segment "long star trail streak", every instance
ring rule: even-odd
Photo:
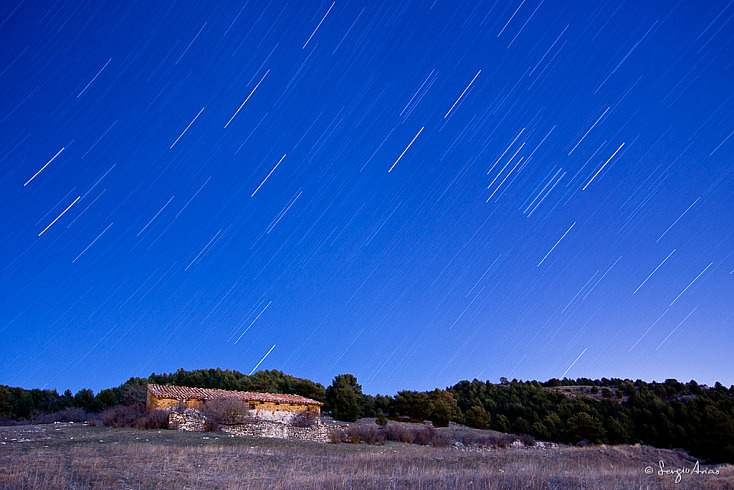
[[[465,94],[469,89],[481,72],[481,68],[469,83],[467,86],[444,116],[445,120],[451,112],[456,106]]]
[[[302,194],[302,191],[299,191],[297,195],[291,200],[287,206],[277,217],[271,224],[267,229],[266,234],[269,234],[285,215]]]
[[[255,371],[265,359],[272,351],[275,348],[276,344],[274,344],[261,360],[258,362],[249,374],[250,375],[252,375]]]
[[[332,364],[328,369],[328,371],[331,371],[335,366],[352,346],[361,335],[364,331],[363,327],[357,334],[352,341],[342,352],[339,356]]]
[[[197,260],[204,252],[209,246],[219,235],[222,231],[221,228],[209,241],[205,246],[196,256],[189,264],[184,270],[184,271],[188,271],[188,270]]]
[[[239,337],[235,340],[234,344],[236,345],[239,341],[247,332],[266,310],[271,305],[272,301],[269,301],[268,303],[252,321]]]
[[[712,262],[704,268],[702,272],[698,274],[699,275],[690,282],[683,290],[668,306],[669,309],[696,281],[697,280],[703,275],[710,266],[714,264]]]
[[[263,181],[259,184],[255,190],[251,195],[251,197],[254,197],[255,195],[262,186],[268,179],[277,168],[287,155],[285,153],[273,168],[267,175]]]
[[[522,1],[515,11],[513,13],[506,23],[500,31],[497,36],[499,38],[509,24],[513,19],[521,7],[522,7],[526,0],[522,0]]]
[[[80,198],[80,196],[78,196],[63,212],[59,215],[45,228],[38,234],[38,237],[42,236],[45,232],[69,210]]]
[[[96,146],[118,122],[116,119],[111,126],[103,133],[87,151],[84,155],[82,155],[81,159],[84,159]]]
[[[540,205],[548,196],[558,184],[563,179],[566,174],[565,170],[547,191],[543,194],[541,198],[535,205],[532,210],[529,211],[527,216],[530,217]],[[559,169],[560,172],[564,169]]]
[[[522,128],[522,129],[518,134],[503,152],[500,156],[494,163],[490,169],[488,170],[486,174],[489,175],[494,167],[495,167],[504,156],[509,150],[515,142],[525,130],[527,128]]]
[[[112,169],[116,167],[118,165],[114,162],[111,167],[107,169],[108,170],[104,173],[102,175],[89,189],[87,192],[86,191],[82,197],[82,199],[83,199],[98,186],[101,181],[112,171]]]
[[[540,64],[545,58],[552,49],[570,26],[571,25],[566,25],[566,26],[556,39],[541,58],[536,64],[533,68],[528,75],[528,76],[532,76],[532,75]]]
[[[182,137],[201,114],[204,111],[205,107],[202,107],[202,108],[199,112],[194,118],[188,125],[181,134],[180,134],[169,148],[170,149],[172,149],[181,138]]]
[[[171,197],[163,206],[144,227],[140,230],[136,236],[140,236],[148,227],[158,216],[168,205],[173,200],[175,196],[171,196]]]
[[[514,167],[508,172],[504,178],[498,185],[486,201],[486,202],[490,202],[489,201],[502,186],[507,179],[513,172],[518,165],[523,161],[525,157],[521,157],[516,163]]]
[[[188,206],[201,191],[211,179],[211,175],[197,190],[194,194],[186,203],[176,215],[174,219],[178,218],[178,217]]]
[[[537,265],[536,267],[539,267],[564,238],[571,230],[575,225],[576,223],[575,221],[554,245],[543,258]]]
[[[587,350],[588,348],[589,347],[585,348],[584,349],[579,355],[564,372],[560,377],[560,379],[563,379],[570,370],[576,363]]]
[[[509,49],[510,47],[515,41],[522,32],[526,26],[534,16],[535,14],[542,5],[544,2],[544,0],[541,0],[538,5],[518,31],[513,39],[511,40],[506,49]]]
[[[393,164],[388,171],[389,174],[397,164],[408,150],[422,132],[424,128],[425,127],[421,127],[421,128],[415,136],[403,151],[401,154]]]
[[[662,346],[689,317],[696,311],[697,307],[694,307],[692,311],[682,320],[676,326],[660,343],[656,348],[655,351],[659,350]]]
[[[523,143],[515,152],[500,171],[499,172],[488,186],[487,189],[491,188],[494,183],[504,171],[507,167],[522,149],[524,147],[525,143]]]
[[[733,131],[714,149],[711,153],[710,151],[709,156],[713,156],[713,155],[720,147],[726,143],[731,136],[734,135],[734,131]]]
[[[349,28],[343,37],[332,52],[332,54],[335,54],[343,42],[347,37],[351,31],[352,29],[359,19],[364,11],[366,7],[363,7],[357,17],[350,26]]]
[[[185,55],[201,33],[206,25],[207,25],[207,22],[204,22],[204,23],[190,43],[187,46],[183,52],[179,57],[174,64],[178,64]]]
[[[257,89],[268,74],[270,70],[267,70],[261,79],[243,102],[236,111],[227,122],[224,127],[226,129],[232,121],[237,115],[247,102]]]
[[[64,147],[62,147],[48,162],[31,177],[28,181],[24,183],[23,187],[25,187],[33,180],[51,163],[64,151]]]
[[[582,292],[586,287],[596,276],[599,272],[599,270],[597,270],[586,282],[578,291],[574,296],[566,305],[561,311],[560,314],[563,314],[570,306]]]
[[[675,225],[680,219],[684,217],[689,210],[700,200],[701,196],[699,196],[675,221],[670,225],[656,241],[657,244]]]
[[[76,97],[77,98],[81,97],[81,96],[97,78],[108,65],[111,61],[112,59],[110,58],[94,77],[92,79],[82,90]]]
[[[560,167],[556,172],[539,192],[535,196],[535,197],[523,211],[523,214],[527,213],[533,205],[540,197],[542,195],[544,195],[544,191],[548,188],[548,186],[555,182],[557,183],[560,179],[557,181],[554,179],[564,170]],[[553,184],[554,187],[557,184]]]
[[[451,325],[448,330],[451,331],[456,324],[471,306],[474,302],[479,296],[484,289],[484,287],[483,286],[470,302],[459,315],[456,319]]]
[[[335,4],[335,2],[334,1],[327,11],[312,33],[302,47],[302,49],[306,49],[305,48],[318,30],[321,25],[328,15],[331,10]]]
[[[586,132],[571,150],[568,154],[570,156],[573,152],[578,146],[586,137],[606,114],[610,109],[610,107],[608,107],[602,114]]]
[[[622,143],[620,146],[609,158],[594,175],[587,183],[583,188],[582,190],[586,190],[586,189],[593,181],[606,166],[614,157],[621,149],[624,145],[626,143]]]
[[[670,253],[645,279],[634,291],[633,294],[637,294],[636,293],[652,276],[672,255],[676,250],[677,249],[673,249]]]
[[[529,156],[528,154],[528,159],[532,158],[532,157],[535,153],[546,140],[550,135],[556,127],[555,124],[548,132],[540,142],[530,154]]]
[[[639,343],[649,332],[662,318],[669,310],[669,308],[666,308],[664,312],[658,317],[638,339],[629,349],[628,352],[631,352],[633,348],[639,344]]]
[[[400,112],[400,116],[404,115],[403,114],[408,108],[411,104],[415,98],[420,92],[423,87],[428,81],[435,71],[435,69],[429,73],[429,74],[416,91],[405,106]]]
[[[75,263],[90,247],[96,243],[99,239],[113,224],[113,222],[112,222],[90,243],[78,256],[77,254],[76,258],[72,260],[72,263]]]

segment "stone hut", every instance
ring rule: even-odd
[[[232,435],[245,436],[297,439],[324,443],[330,440],[330,431],[335,428],[323,424],[319,416],[323,403],[297,395],[260,393],[149,384],[147,390],[147,406],[152,409],[162,409],[169,410],[169,426],[178,430],[195,431],[207,430],[207,416],[204,409],[207,403],[216,400],[238,400],[251,411],[248,420],[230,425],[226,424],[220,426],[219,430]],[[294,423],[294,416],[303,413],[313,414],[314,418],[308,417],[312,422],[305,426]]]
[[[322,402],[296,395],[288,394],[274,394],[176,386],[166,386],[154,384],[149,384],[147,388],[147,406],[151,409],[166,409],[175,408],[183,404],[187,408],[200,409],[207,401],[221,399],[235,399],[246,403],[248,407],[259,419],[285,422],[298,413],[309,412],[319,415]]]

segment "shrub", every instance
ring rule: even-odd
[[[106,426],[118,428],[121,427],[134,427],[137,421],[144,411],[144,407],[140,405],[133,405],[129,406],[119,406],[113,407],[102,412],[96,416],[89,419],[90,425],[97,426]]]
[[[532,436],[527,434],[523,434],[519,436],[519,440],[526,446],[534,446],[535,444],[535,438]]]
[[[208,432],[216,432],[220,430],[220,423],[215,420],[209,418],[205,418],[203,429]]]
[[[147,400],[147,390],[146,386],[129,384],[130,385],[123,385],[119,398],[120,404],[125,405],[145,404]]]
[[[304,411],[297,414],[291,419],[290,424],[295,427],[303,427],[301,428],[313,427],[317,425],[319,419],[319,415],[315,412]]]
[[[207,400],[203,405],[201,410],[206,419],[207,430],[217,431],[220,425],[235,425],[252,423],[255,419],[244,401],[233,398],[220,398],[222,399]]]
[[[328,431],[328,436],[330,443],[337,443],[346,442],[346,435],[344,430],[340,428],[334,428]]]
[[[387,440],[387,432],[384,430],[378,430],[377,435],[377,441],[379,445],[384,445]]]
[[[421,424],[425,423],[423,419],[417,419],[405,416],[397,416],[393,417],[388,417],[388,420],[399,422],[416,423]]]
[[[68,407],[62,410],[48,414],[40,413],[37,412],[33,414],[32,419],[33,423],[41,424],[59,422],[83,422],[88,420],[90,414],[80,407]]]
[[[384,413],[380,411],[377,418],[375,422],[378,426],[383,427],[387,425],[388,424],[388,420]]]
[[[151,430],[156,429],[168,429],[169,427],[168,423],[169,419],[169,412],[161,409],[155,409],[142,414],[136,423],[135,428],[140,429],[147,429]]]
[[[0,415],[0,426],[12,426],[28,424],[30,422],[28,421],[11,419],[6,417],[2,415]]]
[[[107,409],[96,416],[89,419],[89,424],[95,426],[106,426],[118,428],[123,427],[129,427],[139,429],[168,429],[168,411],[159,409],[148,411],[144,405],[138,404],[128,406],[120,405]]]
[[[414,443],[422,445],[429,445],[437,447],[442,447],[448,445],[448,438],[431,427],[425,427],[427,428],[416,429]]]
[[[513,436],[506,434],[495,436],[489,436],[488,439],[489,445],[494,447],[501,448],[505,448],[515,440]]]
[[[352,425],[346,431],[349,442],[356,443],[362,443],[373,444],[377,442],[377,428],[373,426],[359,425]]]
[[[400,425],[394,424],[386,426],[387,439],[393,441],[408,443],[413,443],[415,439],[415,435],[412,431],[405,427]]]

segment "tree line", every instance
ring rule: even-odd
[[[307,379],[299,378],[274,370],[261,371],[248,376],[233,370],[211,369],[187,371],[182,369],[170,374],[152,374],[147,378],[132,378],[118,387],[102,390],[96,395],[87,388],[73,394],[68,390],[60,395],[54,390],[28,390],[0,385],[0,419],[13,420],[33,419],[34,415],[57,412],[74,406],[90,412],[99,412],[113,406],[145,403],[146,385],[150,383],[244,391],[295,394],[324,402],[323,409],[338,420],[353,421],[363,417],[378,417],[383,423],[388,417],[417,421],[431,421],[437,428],[454,422],[477,428],[532,436],[540,440],[576,444],[581,442],[614,444],[639,442],[662,448],[683,448],[696,457],[716,462],[734,462],[734,386],[727,388],[718,383],[712,387],[702,386],[693,381],[685,383],[670,379],[662,383],[617,379],[552,379],[544,382],[501,379],[499,384],[476,380],[462,381],[451,387],[429,391],[402,390],[393,395],[366,395],[352,374],[337,375],[328,387]],[[575,387],[576,397],[560,391],[561,387]]]

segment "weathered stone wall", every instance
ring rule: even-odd
[[[305,440],[319,442],[329,442],[330,431],[336,428],[318,423],[311,427],[296,427],[281,420],[269,420],[261,418],[252,423],[235,425],[223,425],[219,427],[223,432],[239,436],[262,437]],[[206,417],[197,409],[187,409],[182,412],[172,410],[169,414],[169,427],[180,430],[193,431],[201,431],[205,430]]]
[[[206,417],[198,410],[194,409],[187,409],[183,412],[171,410],[169,413],[169,427],[173,429],[189,431],[201,431],[205,430]]]
[[[317,405],[283,403],[267,402],[255,402],[249,402],[254,410],[262,411],[283,412],[298,413],[308,411],[314,411],[319,414],[321,408]]]
[[[329,441],[329,434],[330,428],[323,425],[316,425],[312,427],[296,427],[282,423],[267,421],[258,421],[257,423],[220,427],[224,432],[239,436],[262,437],[305,440],[325,443]]]
[[[301,412],[291,411],[275,411],[267,409],[260,409],[259,407],[251,411],[254,417],[260,420],[266,420],[274,422],[287,423],[291,422],[294,417],[298,415]]]

